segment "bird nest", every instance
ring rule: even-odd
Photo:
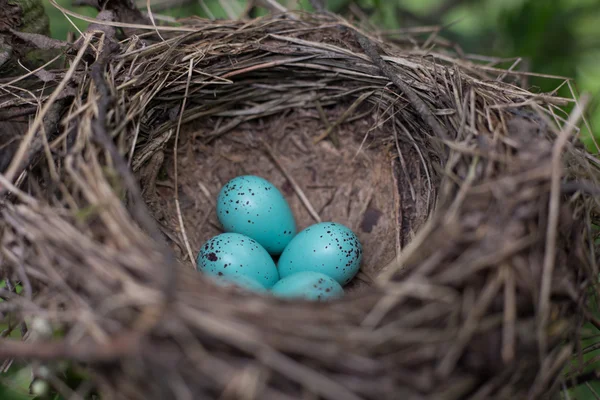
[[[245,21],[188,20],[183,26],[142,29],[117,43],[114,24],[107,16],[64,52],[68,68],[3,80],[2,105],[18,126],[31,113],[27,129],[3,148],[1,232],[4,318],[11,318],[10,330],[21,327],[26,339],[0,342],[0,355],[6,359],[29,359],[52,366],[64,358],[91,377],[78,394],[94,389],[107,398],[148,399],[234,398],[247,399],[444,399],[543,398],[574,381],[577,370],[565,377],[562,370],[576,352],[583,323],[594,319],[588,306],[597,289],[596,237],[598,163],[576,140],[580,106],[567,119],[562,108],[574,100],[530,92],[519,85],[527,74],[499,68],[493,61],[456,54],[433,37],[423,44],[404,36],[388,41],[376,40],[333,15],[286,14]],[[227,180],[246,173],[261,175],[278,186],[289,201],[301,228],[320,220],[341,222],[354,230],[365,247],[361,271],[342,299],[324,303],[285,301],[211,284],[194,270],[194,257],[203,241],[220,232],[215,213],[216,193]],[[50,383],[64,390],[58,371]]]

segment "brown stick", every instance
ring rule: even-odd
[[[436,136],[441,139],[450,140],[447,129],[442,125],[439,122],[426,104],[411,87],[403,82],[398,75],[383,59],[378,52],[375,44],[369,39],[361,33],[354,29],[354,34],[361,47],[388,79],[394,83],[406,96],[417,112],[421,117],[433,131]]]
[[[167,266],[164,270],[165,276],[163,291],[166,305],[175,297],[176,283],[176,260],[172,252],[164,242],[159,227],[151,216],[144,201],[138,184],[125,159],[119,152],[106,130],[106,119],[108,106],[111,102],[110,92],[104,79],[104,71],[112,53],[117,48],[115,44],[106,38],[106,42],[100,55],[97,60],[92,66],[90,74],[100,96],[98,103],[98,117],[92,121],[92,128],[95,139],[110,155],[114,162],[115,167],[127,188],[131,204],[129,211],[134,219],[151,237],[158,244]]]
[[[0,339],[0,359],[13,358],[44,360],[66,359],[83,362],[104,362],[122,358],[123,356],[132,355],[139,350],[141,338],[139,334],[128,333],[117,337],[105,344],[97,344],[81,343],[75,344],[64,341],[34,342],[25,342],[12,339]]]
[[[265,148],[268,154],[275,164],[280,170],[290,183],[292,187],[309,213],[317,223],[323,222],[320,217],[303,191],[300,186],[293,177],[282,164],[272,148],[265,141],[261,141]]]
[[[539,299],[539,309],[537,331],[537,335],[539,347],[539,354],[541,359],[545,356],[547,348],[546,325],[548,321],[550,312],[550,294],[552,281],[556,259],[556,245],[558,238],[558,223],[561,200],[560,196],[561,192],[561,181],[563,169],[563,161],[562,157],[563,151],[575,129],[576,125],[580,120],[583,115],[587,102],[587,98],[583,98],[578,106],[576,106],[568,120],[566,126],[558,136],[552,151],[552,166],[551,187],[549,203],[548,226],[546,233],[546,241]]]
[[[63,93],[75,73],[78,65],[82,60],[92,37],[91,35],[87,35],[84,39],[81,47],[78,52],[69,69],[64,75],[63,79],[57,86],[46,102],[41,108],[37,117],[30,126],[28,131],[23,138],[5,174],[6,178],[13,183],[26,163],[26,157],[30,145],[38,133],[44,122],[44,118],[49,112],[55,103]],[[4,188],[0,187],[0,192],[4,192]]]

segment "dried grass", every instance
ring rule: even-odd
[[[407,37],[383,43],[357,32],[342,19],[329,15],[288,14],[247,21],[208,21],[191,19],[182,27],[156,27],[117,43],[110,28],[88,33],[67,53],[68,69],[52,71],[55,78],[42,84],[31,75],[17,83],[1,79],[0,105],[6,118],[35,112],[27,132],[3,148],[1,224],[3,278],[24,286],[22,295],[1,288],[1,312],[20,317],[29,328],[22,341],[0,340],[0,357],[52,361],[63,358],[81,363],[106,398],[381,399],[542,398],[575,382],[560,375],[565,363],[578,354],[578,336],[585,321],[598,325],[589,306],[597,290],[598,161],[574,140],[584,104],[578,104],[570,117],[559,107],[575,100],[533,93],[519,86],[524,73],[497,68],[497,61],[456,55],[433,34],[423,47]],[[368,203],[353,213],[355,222],[365,218],[371,195],[378,202],[391,202],[392,215],[383,216],[388,226],[378,241],[388,244],[386,263],[367,262],[365,282],[373,276],[372,286],[329,304],[289,303],[212,286],[191,269],[186,257],[211,230],[209,212],[196,221],[186,213],[185,201],[195,180],[186,175],[186,152],[219,152],[214,161],[224,166],[223,156],[249,149],[246,157],[266,163],[283,184],[282,166],[296,183],[289,195],[308,224],[324,201],[299,170],[309,161],[280,153],[296,147],[321,168],[333,164],[323,152],[338,145],[352,169],[361,156],[385,165],[396,189],[382,194],[367,178],[362,199]],[[196,209],[211,209],[218,168],[197,166],[207,175],[191,192]],[[305,125],[306,117],[315,122],[295,136],[287,132],[285,145],[272,141],[283,121]],[[41,334],[40,320],[65,334],[53,340]],[[334,189],[350,180],[328,172]],[[144,26],[103,21],[99,24],[143,30]],[[157,179],[164,161],[170,179]],[[168,217],[153,218],[161,208]]]

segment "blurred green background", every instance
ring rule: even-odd
[[[573,78],[573,84],[579,93],[590,93],[593,98],[586,114],[596,134],[600,137],[600,114],[598,104],[600,83],[600,0],[328,0],[327,9],[362,23],[369,23],[381,30],[390,33],[396,30],[422,26],[444,26],[441,36],[458,43],[465,53],[512,58],[521,57],[523,67],[534,72]],[[172,19],[196,15],[209,18],[225,18],[240,15],[246,7],[247,0],[151,0],[153,13]],[[32,371],[27,365],[15,364],[7,373],[0,376],[0,399],[20,400],[37,398],[60,399],[58,395],[50,393],[39,398],[29,393]],[[43,0],[50,20],[52,37],[66,39],[67,33],[85,29],[87,22],[66,17],[47,0]],[[582,347],[588,349],[583,359],[590,362],[585,371],[600,369],[600,348],[600,331],[586,324]],[[600,399],[600,383],[593,382],[570,390],[568,398],[582,400]],[[528,83],[532,92],[552,92],[562,80],[533,78]],[[59,4],[82,15],[93,17],[97,11],[88,7],[73,7],[70,0],[57,0]],[[312,10],[308,0],[278,0],[288,9]],[[591,145],[589,135],[583,138],[591,152],[598,152]],[[559,92],[562,96],[573,97],[565,85]],[[137,0],[139,9],[146,10],[146,0]],[[254,15],[265,14],[266,10],[258,8]],[[62,372],[63,379],[72,380],[68,373]]]

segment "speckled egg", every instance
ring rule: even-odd
[[[242,276],[255,280],[267,289],[272,287],[279,279],[277,268],[270,255],[262,246],[253,239],[239,233],[224,233],[210,239],[201,248],[197,258],[197,269],[206,274],[218,277],[225,277],[231,279]]]
[[[362,247],[357,237],[350,229],[339,223],[327,222],[313,225],[298,233],[285,249],[279,258],[278,267],[281,278],[285,278],[293,274],[304,271],[310,271],[319,272],[329,276],[337,281],[342,286],[350,282],[359,270],[362,257]]]
[[[264,285],[263,285],[256,280],[247,276],[243,275],[237,275],[229,276],[223,275],[225,276],[219,276],[213,277],[213,282],[218,285],[228,287],[233,286],[242,290],[254,292],[263,293],[267,292],[267,290]]]
[[[273,295],[284,298],[324,301],[342,297],[344,292],[340,284],[332,278],[322,273],[310,271],[303,271],[288,276],[280,280],[272,287],[271,291]]]
[[[237,177],[228,182],[220,191],[217,201],[217,216],[225,231],[243,234],[254,239],[259,243],[272,255],[279,255],[296,233],[296,224],[290,206],[279,190],[268,181],[260,177],[248,175]]]

